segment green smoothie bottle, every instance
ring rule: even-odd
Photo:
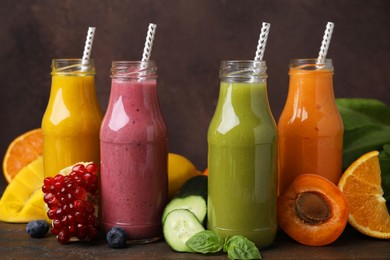
[[[208,229],[216,232],[223,237],[234,235],[242,235],[255,243],[258,247],[262,248],[270,246],[275,238],[277,229],[276,212],[277,186],[277,130],[275,122],[270,110],[267,94],[266,78],[267,78],[265,61],[222,61],[220,69],[220,91],[217,106],[208,131]]]

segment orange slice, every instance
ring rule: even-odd
[[[383,196],[383,191],[381,185],[381,173],[378,155],[379,151],[372,151],[363,155],[348,167],[342,176],[338,184],[339,189],[343,192],[346,198],[349,210],[349,223],[357,230],[364,234],[372,237],[386,239],[390,238],[390,216],[386,205],[386,201]]]
[[[16,176],[19,171],[30,163],[35,160],[42,155],[43,146],[42,143],[42,130],[39,128],[27,132],[21,135],[12,141],[7,150],[4,157],[3,162],[3,173],[8,183]]]

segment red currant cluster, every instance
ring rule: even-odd
[[[69,241],[71,237],[75,237],[81,240],[88,238],[93,239],[98,235],[98,220],[95,214],[95,205],[97,205],[98,179],[96,175],[97,171],[97,167],[93,162],[85,166],[82,164],[76,164],[68,175],[59,174],[54,177],[49,177],[45,178],[42,190],[44,194],[44,200],[48,207],[48,217],[53,220],[52,224],[51,231],[57,238],[60,243],[65,243]]]

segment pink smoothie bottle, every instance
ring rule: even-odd
[[[113,61],[111,72],[112,83],[109,104],[100,129],[101,161],[101,197],[100,222],[106,232],[114,226],[123,228],[127,233],[129,240],[135,243],[147,243],[160,239],[162,235],[161,215],[168,199],[168,181],[167,173],[168,143],[166,127],[160,109],[157,92],[157,68],[154,61]]]

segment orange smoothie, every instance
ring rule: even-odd
[[[94,77],[95,71],[92,63],[81,68],[81,60],[73,59],[75,60],[53,60],[52,82],[49,102],[42,121],[43,139],[43,151],[44,171],[45,177],[56,175],[61,169],[80,161],[92,161],[99,164],[99,131],[102,118],[102,114],[98,100],[96,95]]]
[[[287,188],[298,175],[308,173],[318,174],[328,179],[337,184],[342,172],[343,123],[336,105],[333,89],[333,68],[331,60],[326,60],[319,63],[317,59],[301,60],[292,60],[289,73],[290,79],[288,96],[285,106],[278,123],[279,176],[278,185],[279,194],[286,190]]]

